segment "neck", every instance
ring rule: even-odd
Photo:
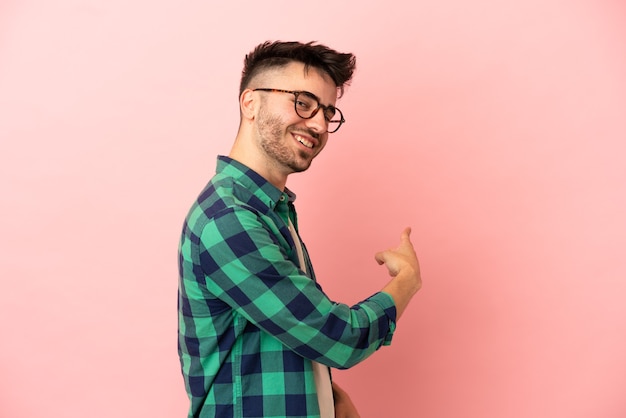
[[[230,152],[229,157],[247,166],[256,172],[281,191],[285,189],[288,175],[288,173],[284,173],[281,167],[277,167],[274,165],[259,157],[259,150],[257,150],[244,140],[238,135]]]

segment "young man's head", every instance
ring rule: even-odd
[[[345,121],[343,113],[335,107],[335,103],[352,77],[355,67],[355,57],[351,54],[339,53],[325,46],[311,43],[304,44],[296,42],[267,42],[258,46],[245,58],[240,87],[240,100],[241,122],[237,138],[231,155],[248,165],[279,187],[283,187],[289,174],[306,170],[314,159],[326,145],[329,133],[336,132]]]

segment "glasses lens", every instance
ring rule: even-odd
[[[295,108],[296,112],[301,118],[308,119],[314,116],[315,113],[320,109],[320,105],[315,96],[307,92],[297,92],[295,99]],[[330,133],[336,132],[344,121],[343,116],[340,110],[332,106],[323,107],[324,117],[328,124],[328,129],[326,130]]]
[[[330,106],[325,109],[324,110],[324,116],[327,121],[332,121],[333,119],[337,119],[335,118],[336,112],[336,108]]]
[[[328,125],[328,129],[327,129],[329,133],[332,133],[337,131],[345,121],[342,113],[339,109],[335,108],[333,110],[333,117],[329,119]]]
[[[317,109],[319,105],[316,98],[305,92],[300,92],[302,93],[297,94],[295,100],[295,108],[298,115],[303,118],[310,118]]]

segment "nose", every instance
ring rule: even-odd
[[[314,116],[306,120],[306,125],[317,133],[322,134],[326,133],[328,129],[328,124],[325,118],[323,109],[318,108]]]

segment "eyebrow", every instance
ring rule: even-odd
[[[308,91],[304,90],[295,90],[301,93],[306,94],[310,96],[316,100],[319,103],[326,108],[332,109],[336,109],[336,107],[335,106],[331,104],[327,105],[323,104],[321,99],[317,96],[314,94]]]

